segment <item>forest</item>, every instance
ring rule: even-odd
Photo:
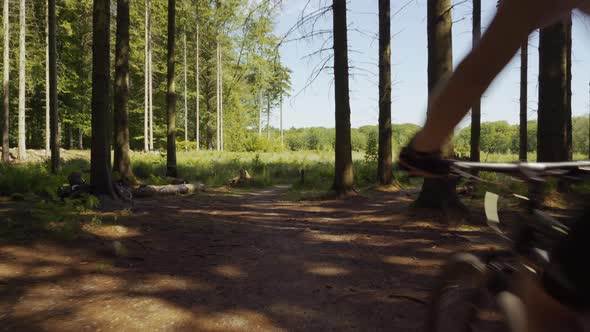
[[[587,206],[590,188],[585,177],[559,169],[535,177],[541,163],[590,160],[590,116],[572,104],[572,44],[588,42],[572,38],[572,14],[539,30],[539,77],[528,77],[530,47],[528,39],[512,45],[520,67],[519,121],[482,122],[481,99],[469,102],[469,121],[455,128],[453,136],[441,141],[438,159],[519,164],[519,175],[474,170],[423,178],[407,173],[398,158],[430,124],[393,123],[397,100],[393,98],[396,46],[391,25],[407,6],[379,0],[365,13],[378,21],[378,31],[372,31],[379,50],[366,61],[376,60],[375,96],[378,100],[378,122],[353,128],[351,113],[366,111],[351,108],[351,79],[358,68],[351,64],[350,34],[359,31],[350,20],[350,0],[303,0],[294,24],[284,34],[276,31],[289,0],[2,0],[2,53],[0,205],[0,325],[11,331],[75,331],[84,330],[257,331],[298,330],[421,331],[437,279],[451,254],[465,251],[484,258],[488,251],[506,246],[487,220],[489,192],[501,192],[500,215],[529,212],[530,207],[560,220]],[[439,89],[464,73],[465,60],[453,58],[453,25],[457,20],[470,19],[473,55],[484,44],[486,32],[482,24],[482,1],[427,0],[413,4],[423,9],[428,65],[423,74],[431,102],[438,100]],[[328,36],[322,48],[307,56],[323,55],[318,66],[309,68],[307,88],[321,75],[330,76],[334,127],[294,127],[284,121],[285,100],[300,93],[294,82],[294,65],[280,57],[286,42],[311,40]],[[471,17],[455,18],[455,5],[469,4]],[[528,84],[536,85],[537,96],[529,96]],[[499,69],[481,65],[482,75]],[[535,103],[536,116],[530,117],[530,103]],[[469,77],[473,86],[486,80]],[[588,166],[574,166],[583,175]],[[499,1],[498,21],[504,7]]]

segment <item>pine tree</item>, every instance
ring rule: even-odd
[[[339,196],[346,196],[354,193],[353,184],[353,171],[351,137],[349,83],[349,66],[348,62],[347,19],[346,0],[333,0],[333,28],[334,48],[335,108],[336,131],[335,148],[335,176],[333,188]]]
[[[10,118],[9,114],[10,104],[10,22],[9,18],[10,12],[10,0],[4,0],[3,13],[4,50],[3,55],[3,67],[4,71],[3,76],[3,95],[2,126],[2,162],[10,162],[9,141],[9,131],[10,127],[9,124]]]
[[[60,166],[60,147],[59,124],[57,74],[57,36],[56,7],[56,0],[48,0],[48,33],[49,39],[48,43],[49,53],[49,99],[50,121],[50,136],[51,164],[51,169],[53,173],[58,173]]]
[[[168,20],[167,43],[167,96],[166,100],[167,110],[167,168],[166,175],[172,177],[177,177],[176,154],[176,100],[175,69],[175,32],[176,26],[175,22],[176,18],[176,0],[168,0]]]
[[[470,160],[476,162],[480,162],[480,147],[481,125],[481,100],[478,98],[472,106],[471,123],[471,143]],[[473,21],[472,44],[473,49],[478,44],[481,38],[481,0],[473,0]]]
[[[19,88],[18,111],[18,158],[23,160],[27,158],[26,143],[26,65],[26,0],[20,0],[19,19]]]
[[[378,161],[378,180],[381,185],[391,185],[393,181],[392,140],[391,107],[391,33],[390,0],[379,0],[379,138]]]

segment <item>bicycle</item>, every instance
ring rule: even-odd
[[[443,267],[430,298],[426,326],[426,332],[465,331],[501,331],[522,332],[535,330],[527,319],[527,307],[523,300],[523,289],[533,289],[543,292],[545,297],[550,298],[539,285],[549,279],[558,296],[556,308],[563,303],[574,304],[581,300],[570,282],[558,268],[551,264],[551,251],[569,232],[568,226],[540,210],[540,199],[543,185],[548,177],[571,181],[579,181],[590,173],[590,162],[548,163],[486,163],[452,162],[449,176],[480,180],[473,171],[503,173],[526,181],[529,185],[529,198],[519,196],[526,204],[526,211],[519,219],[510,232],[505,232],[498,216],[498,196],[492,193],[487,193],[485,199],[485,211],[489,226],[509,244],[509,250],[489,250],[481,257],[465,253],[457,255]],[[553,309],[551,314],[560,314],[557,309]],[[558,329],[567,332],[565,325]]]

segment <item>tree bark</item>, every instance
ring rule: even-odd
[[[45,104],[45,153],[46,157],[49,157],[51,152],[50,145],[50,91],[49,84],[50,86],[49,63],[49,1],[46,4],[46,24],[45,28],[46,38],[46,48],[45,75],[46,73],[45,80],[46,78],[45,91],[46,97]]]
[[[540,30],[539,47],[539,95],[538,118],[538,145],[537,149],[538,161],[543,162],[549,162],[564,161],[568,159],[567,142],[567,98],[568,93],[567,74],[567,25],[561,22]]]
[[[84,134],[82,128],[79,128],[78,131],[78,149],[80,150],[84,150],[84,143],[83,145]]]
[[[72,124],[68,124],[67,126],[66,137],[66,149],[68,150],[72,150],[73,148],[73,135]]]
[[[281,93],[280,98],[280,134],[281,148],[284,148],[284,140],[283,121],[283,96]]]
[[[223,88],[223,61],[222,63],[223,57],[223,49],[220,43],[219,56],[219,77],[220,75],[219,83],[220,105],[220,150],[224,152],[224,117],[223,113],[224,109]]]
[[[114,197],[111,175],[110,147],[109,143],[111,135],[108,131],[111,105],[110,100],[110,11],[111,5],[110,0],[94,0],[93,15],[93,59],[92,80],[93,84],[92,89],[92,128],[91,151],[91,182],[92,190],[95,195],[105,195]]]
[[[188,141],[188,97],[187,82],[188,84],[187,75],[187,51],[186,30],[186,26],[184,29],[183,39],[184,55],[184,139],[185,143],[189,142]],[[187,149],[187,145],[185,144],[185,150]]]
[[[346,0],[333,0],[333,28],[334,50],[335,106],[335,119],[336,127],[335,150],[335,176],[333,188],[339,196],[345,196],[354,193],[353,182],[354,181],[353,172],[351,137],[349,83],[348,43],[347,38],[347,17]]]
[[[528,38],[523,43],[521,47],[521,61],[520,94],[520,106],[519,147],[519,161],[527,161],[528,157],[528,111]]]
[[[130,17],[129,0],[117,0],[117,19],[115,67],[114,106],[114,123],[115,135],[114,158],[114,171],[117,171],[122,181],[128,182],[133,179],[130,157],[130,146],[128,110],[129,92],[129,67],[130,35],[129,31],[130,25]]]
[[[445,81],[449,77],[452,72],[453,67],[452,60],[452,29],[451,0],[429,0],[427,6],[428,16],[427,20],[428,44],[428,83],[429,93],[432,94],[438,83]],[[459,224],[463,223],[467,215],[467,210],[463,204],[459,201],[456,191],[456,185],[455,181],[444,179],[425,179],[421,192],[415,204],[415,208],[420,208],[433,209],[442,212],[444,218],[448,223]],[[446,157],[453,149],[447,149]]]
[[[480,146],[481,124],[481,99],[478,98],[472,106],[471,127],[470,161],[480,162]],[[475,48],[481,38],[481,0],[473,0],[473,25],[472,48]]]
[[[51,171],[55,174],[60,170],[60,145],[59,124],[58,101],[57,78],[57,35],[56,30],[57,26],[56,17],[56,0],[48,0],[48,7],[49,40],[48,44],[49,50],[49,99],[50,121],[50,135],[51,163]]]
[[[195,74],[196,80],[196,117],[195,121],[196,139],[196,150],[199,151],[200,149],[200,76],[200,49],[199,30],[199,26],[197,23],[196,32],[196,76]]]
[[[566,22],[566,44],[567,50],[566,59],[567,63],[566,68],[566,82],[567,86],[566,95],[567,99],[566,99],[567,133],[567,141],[566,145],[568,154],[568,160],[573,160],[573,134],[572,111],[572,85],[571,87],[572,79],[572,16],[570,15]]]
[[[26,102],[26,65],[26,0],[20,0],[19,17],[19,90],[18,113],[18,155],[19,159],[23,160],[27,158],[26,143],[26,108],[25,110]]]
[[[149,27],[149,4],[150,0],[145,0],[145,34],[144,38],[145,42],[144,53],[144,93],[144,152],[149,152],[149,35],[148,31]]]
[[[10,161],[9,140],[10,102],[10,22],[9,18],[10,14],[10,0],[4,0],[3,11],[3,23],[4,41],[3,64],[3,99],[2,122],[2,161],[6,163]]]
[[[216,137],[217,151],[221,151],[221,116],[220,112],[221,108],[220,83],[220,48],[219,37],[218,35],[217,44],[216,62],[217,66],[216,75],[217,75],[216,80],[217,87],[216,88],[216,105],[217,115],[216,113],[217,119],[216,124],[217,128],[216,133]]]
[[[154,129],[153,116],[154,112],[153,103],[153,58],[152,35],[152,13],[151,0],[148,0],[148,68],[148,80],[149,110],[149,150],[152,151],[154,150]]]
[[[167,168],[166,175],[172,177],[177,177],[176,152],[176,102],[175,67],[175,36],[176,26],[175,22],[176,16],[176,0],[168,0],[168,24],[167,47],[167,99],[166,97],[167,105]]]
[[[378,163],[378,180],[381,185],[391,185],[393,181],[392,140],[391,105],[391,31],[390,0],[379,0],[379,140]]]
[[[270,91],[267,96],[267,122],[266,126],[267,136],[267,140],[270,141],[271,137],[270,117],[271,115],[271,98]]]

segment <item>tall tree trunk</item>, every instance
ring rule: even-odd
[[[280,134],[281,148],[284,148],[284,139],[283,120],[283,96],[281,93],[280,98]]]
[[[200,66],[199,59],[200,61],[199,27],[197,23],[196,32],[196,72],[195,76],[196,80],[196,117],[195,121],[196,139],[196,150],[199,151],[200,149]]]
[[[391,185],[393,182],[392,139],[391,104],[391,31],[390,0],[379,0],[379,140],[378,163],[378,180],[381,185]]]
[[[129,126],[128,111],[129,89],[129,66],[130,36],[129,32],[130,24],[130,19],[129,0],[117,0],[117,19],[115,67],[115,77],[114,96],[115,94],[114,115],[115,143],[114,150],[114,170],[119,173],[121,180],[128,182],[132,180],[133,176],[130,158]]]
[[[51,152],[50,149],[50,95],[49,80],[50,82],[49,73],[49,3],[46,3],[46,24],[45,28],[46,38],[46,50],[45,73],[46,77],[45,90],[45,127],[45,153],[46,157],[49,157]]]
[[[145,42],[144,53],[144,91],[144,152],[149,152],[149,40],[149,32],[148,34],[149,24],[148,12],[149,4],[150,0],[145,0],[145,34],[144,38]]]
[[[349,87],[349,67],[348,58],[347,23],[346,0],[333,0],[333,33],[334,45],[335,111],[336,134],[335,143],[335,177],[333,187],[337,194],[341,196],[352,194],[354,192],[353,183],[354,179],[353,174],[353,170],[351,140],[351,135]]]
[[[427,20],[428,44],[428,83],[429,93],[432,94],[438,83],[446,80],[452,72],[452,27],[451,0],[429,0],[427,6],[428,16]],[[434,209],[442,212],[447,222],[459,224],[464,222],[467,214],[466,209],[459,200],[456,191],[456,185],[455,181],[443,179],[425,179],[421,192],[414,206],[420,208]]]
[[[57,36],[56,30],[57,26],[56,17],[56,0],[48,0],[49,43],[48,41],[49,49],[49,94],[50,126],[50,135],[51,163],[51,169],[54,174],[58,172],[60,167],[60,147],[59,124],[58,101],[57,78],[57,50],[56,46]]]
[[[528,108],[528,38],[523,43],[521,47],[521,62],[520,95],[520,106],[519,147],[519,161],[527,161],[528,157]]]
[[[177,177],[176,152],[176,102],[175,67],[175,36],[176,0],[168,0],[168,14],[167,59],[167,106],[167,170],[166,175],[172,177]]]
[[[152,18],[152,13],[151,0],[148,0],[148,68],[148,76],[149,82],[148,82],[149,112],[149,147],[150,151],[154,151],[154,127],[153,118],[154,114],[153,99],[153,57]]]
[[[3,13],[4,50],[3,55],[3,99],[2,122],[2,162],[10,162],[9,141],[9,123],[10,119],[9,115],[10,103],[10,28],[10,23],[9,19],[10,13],[9,6],[10,8],[10,0],[4,0]]]
[[[82,128],[78,128],[78,148],[79,150],[83,150],[84,148],[83,140],[84,138],[84,134]]]
[[[263,103],[263,99],[262,94],[260,91],[257,99],[258,99],[257,105],[258,103],[258,131],[259,131],[258,135],[261,139],[262,135],[262,121]]]
[[[223,50],[220,43],[219,56],[219,77],[220,75],[219,83],[220,105],[220,150],[224,152],[224,117],[223,113],[224,109],[224,103],[223,84]]]
[[[26,0],[20,0],[19,19],[19,91],[18,114],[18,157],[23,160],[27,158],[26,149],[26,116],[25,112],[26,100],[26,28]]]
[[[267,121],[266,126],[267,136],[267,140],[270,141],[271,137],[270,117],[271,115],[271,99],[270,92],[267,96]]]
[[[538,161],[543,162],[549,162],[564,161],[568,159],[567,142],[567,98],[568,93],[567,74],[567,23],[561,22],[541,30],[539,45],[539,95],[538,118],[538,145],[537,149]]]
[[[186,26],[184,29],[183,39],[184,53],[184,138],[186,144],[188,142],[188,100],[187,81],[188,83],[187,76],[187,48],[186,43],[187,45],[186,36]],[[187,145],[185,144],[185,150],[187,149]]]
[[[481,124],[481,100],[478,98],[472,106],[471,127],[470,161],[480,162],[480,146]],[[475,48],[481,38],[481,0],[473,0],[473,21],[472,44],[472,48]]]
[[[220,107],[221,102],[220,91],[220,48],[219,37],[218,35],[217,44],[216,62],[217,66],[216,75],[217,75],[216,80],[216,108],[217,112],[216,114],[217,118],[216,125],[216,137],[217,151],[221,151],[221,127],[220,122],[221,124]]]
[[[72,124],[67,124],[66,139],[66,149],[68,150],[72,150],[73,148],[73,135]]]
[[[94,0],[93,17],[93,37],[92,102],[92,128],[91,151],[91,184],[94,195],[103,195],[114,196],[111,176],[110,143],[111,133],[108,132],[111,108],[110,95],[110,11],[111,5],[110,0]]]
[[[567,141],[566,145],[568,154],[568,160],[573,160],[573,134],[572,111],[572,44],[572,16],[570,15],[566,22],[566,44],[567,50],[566,59],[567,63],[566,68],[566,82],[567,86],[566,95],[567,99],[566,99],[567,133]]]

